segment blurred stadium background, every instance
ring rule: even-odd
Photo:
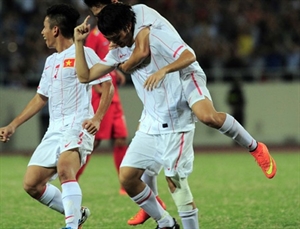
[[[244,125],[255,138],[266,143],[270,146],[299,148],[300,140],[300,23],[300,0],[271,0],[267,1],[255,0],[212,0],[208,1],[200,0],[162,0],[126,1],[122,2],[133,4],[138,3],[144,3],[154,8],[169,20],[179,32],[183,38],[196,52],[198,61],[207,75],[209,88],[213,97],[214,103],[218,110],[233,113],[228,102],[229,92],[233,83],[238,81],[244,98],[244,113]],[[47,7],[58,2],[70,3],[74,5],[81,11],[82,21],[89,12],[81,0],[0,0],[0,126],[4,126],[16,115],[20,112],[35,93],[40,77],[45,59],[53,50],[48,50],[40,33],[43,27],[44,14]],[[8,144],[0,144],[0,152],[27,152],[33,150],[39,142],[44,130],[44,117],[48,111],[44,111],[39,115],[20,127]],[[141,104],[136,95],[128,74],[127,84],[119,89],[125,112],[129,133],[129,140],[134,135],[141,110]],[[195,138],[195,147],[226,149],[233,146],[233,141],[197,122]],[[105,148],[109,146],[109,142],[105,143],[100,147]]]

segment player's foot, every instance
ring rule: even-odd
[[[266,145],[260,142],[258,142],[257,148],[252,152],[251,153],[255,159],[258,165],[260,166],[266,177],[270,179],[274,177],[276,173],[277,170],[275,161],[271,156]]]
[[[70,227],[63,227],[65,228],[60,228],[63,229],[73,229]]]
[[[136,215],[130,218],[127,222],[128,224],[133,226],[137,225],[142,224],[147,221],[150,217],[145,211],[141,208]],[[156,198],[160,204],[165,210],[166,208],[166,206],[162,200],[157,196]]]
[[[121,187],[119,191],[119,194],[122,195],[127,195],[127,193],[123,187]]]
[[[175,218],[173,218],[174,222],[174,225],[171,227],[164,227],[162,228],[157,225],[158,226],[154,229],[180,229],[180,225],[176,222]]]
[[[89,209],[86,207],[81,207],[81,217],[78,223],[78,229],[82,229],[83,222],[84,224],[85,222],[90,215],[91,214]]]

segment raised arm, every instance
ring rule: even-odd
[[[149,38],[149,31],[150,31],[149,27],[146,27],[140,31],[137,35],[135,39],[135,47],[130,57],[127,61],[122,64],[119,65],[119,69],[123,71],[124,72],[129,73],[131,72],[139,65],[150,55]]]
[[[99,78],[99,77],[104,75],[112,71],[115,67],[107,64],[102,64],[106,62],[100,62],[96,64],[90,69],[89,69],[85,58],[84,45],[84,39],[86,38],[90,31],[90,25],[86,22],[88,22],[89,16],[87,16],[87,17],[81,25],[77,26],[74,30],[74,41],[76,50],[75,57],[76,59],[75,66],[79,81],[82,83],[87,83]]]
[[[42,95],[37,93],[30,101],[19,115],[10,122],[7,126],[0,128],[0,141],[7,142],[12,135],[15,131],[17,127],[21,125],[32,117],[42,109],[46,104],[48,100],[48,98]]]

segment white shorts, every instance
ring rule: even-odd
[[[85,129],[78,125],[77,127],[71,127],[73,128],[61,131],[54,131],[48,130],[44,136],[41,142],[35,150],[28,164],[28,166],[32,165],[36,165],[44,167],[56,167],[60,154],[68,150],[78,148],[79,153],[81,158],[81,164],[84,164],[86,160],[86,156],[93,151],[94,135],[89,134]]]
[[[195,103],[200,100],[206,99],[204,98],[206,97],[212,101],[212,99],[209,91],[207,87],[206,86],[206,80],[199,73],[195,72],[195,73],[188,74],[183,77],[181,81],[182,83],[184,93],[190,108]]]
[[[129,146],[121,165],[121,167],[131,167],[143,169],[149,174],[157,175],[160,171],[162,165],[164,169],[165,176],[172,177],[177,175],[181,178],[185,178],[192,172],[193,168],[194,154],[193,146],[194,128],[193,130],[186,132],[157,135],[151,135],[138,131],[136,133]]]

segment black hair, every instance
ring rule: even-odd
[[[98,7],[100,5],[108,5],[112,3],[111,0],[84,0],[84,3],[90,8],[94,7]]]
[[[62,35],[67,38],[72,38],[74,33],[74,30],[77,25],[77,22],[80,17],[80,15],[78,11],[70,5],[64,4],[55,4],[48,8],[47,11],[46,16],[49,18],[50,28],[53,28],[54,26],[58,26]]]
[[[136,16],[132,9],[132,7],[126,4],[120,3],[116,3],[114,4],[110,4],[104,7],[98,15],[97,14],[98,20],[98,27],[102,34],[106,36],[112,35],[113,34],[118,33],[123,30],[125,30],[126,31],[131,22],[132,26],[132,30],[133,32],[136,21]]]

